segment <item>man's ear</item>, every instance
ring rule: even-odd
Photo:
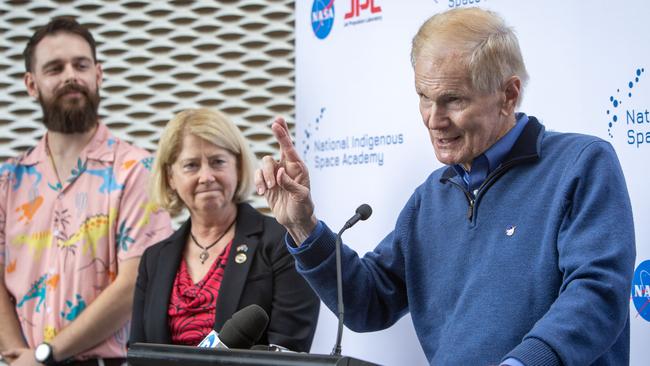
[[[33,73],[31,72],[26,72],[24,75],[24,81],[28,94],[32,97],[37,99],[39,96],[38,88],[37,88]]]
[[[97,62],[95,65],[96,71],[96,83],[98,91],[100,89],[103,82],[103,68],[101,63]]]
[[[503,88],[504,98],[501,110],[501,113],[506,116],[513,115],[516,107],[521,95],[521,79],[517,76],[512,76],[503,84]]]

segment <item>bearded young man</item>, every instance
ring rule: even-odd
[[[112,135],[99,120],[98,111],[103,74],[101,65],[97,62],[95,40],[90,32],[71,18],[55,18],[31,36],[24,52],[26,72],[24,79],[29,95],[38,100],[43,110],[43,121],[47,131],[36,147],[0,166],[0,286],[0,348],[4,360],[12,365],[51,365],[64,361],[79,365],[120,365],[125,363],[128,319],[131,313],[133,290],[140,256],[147,247],[171,234],[170,217],[151,204],[145,191],[152,157],[145,151],[134,147]]]

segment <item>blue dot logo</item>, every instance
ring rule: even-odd
[[[317,38],[324,39],[329,35],[332,29],[334,21],[334,0],[314,0],[311,13],[311,23],[313,31]]]
[[[313,123],[309,122],[307,126],[303,131],[304,135],[304,139],[301,141],[304,147],[302,156],[304,161],[307,162],[309,158],[310,147],[310,143],[312,138],[319,130],[320,123],[323,119],[326,108],[321,106],[319,116],[315,118]]]
[[[613,128],[618,120],[618,112],[622,113],[618,108],[623,104],[623,100],[626,95],[628,99],[632,99],[633,95],[633,89],[635,85],[639,83],[639,77],[645,72],[645,68],[640,67],[635,70],[634,82],[631,80],[627,82],[627,92],[623,90],[624,97],[619,96],[622,94],[620,89],[616,89],[616,95],[610,95],[609,100],[611,106],[606,111],[606,115],[608,115],[608,135],[612,138],[614,137],[613,132]]]
[[[650,322],[650,260],[646,260],[639,265],[634,273],[634,277],[632,282],[631,295],[632,300],[637,311],[640,316],[647,321]]]

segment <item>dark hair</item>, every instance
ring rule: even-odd
[[[89,30],[85,27],[79,24],[73,17],[65,16],[61,16],[52,18],[49,23],[37,29],[28,42],[23,52],[26,71],[29,72],[32,70],[32,65],[35,48],[41,40],[47,36],[62,32],[74,34],[80,36],[87,42],[91,49],[93,61],[97,62],[96,53],[96,42]]]

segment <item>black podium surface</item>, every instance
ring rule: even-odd
[[[372,366],[376,364],[349,357],[286,352],[279,352],[248,350],[227,350],[171,345],[136,343],[130,346],[127,356],[129,365],[134,366],[174,366],[178,365],[195,366],[218,365],[256,366],[260,365],[315,366],[335,365],[340,366]]]

